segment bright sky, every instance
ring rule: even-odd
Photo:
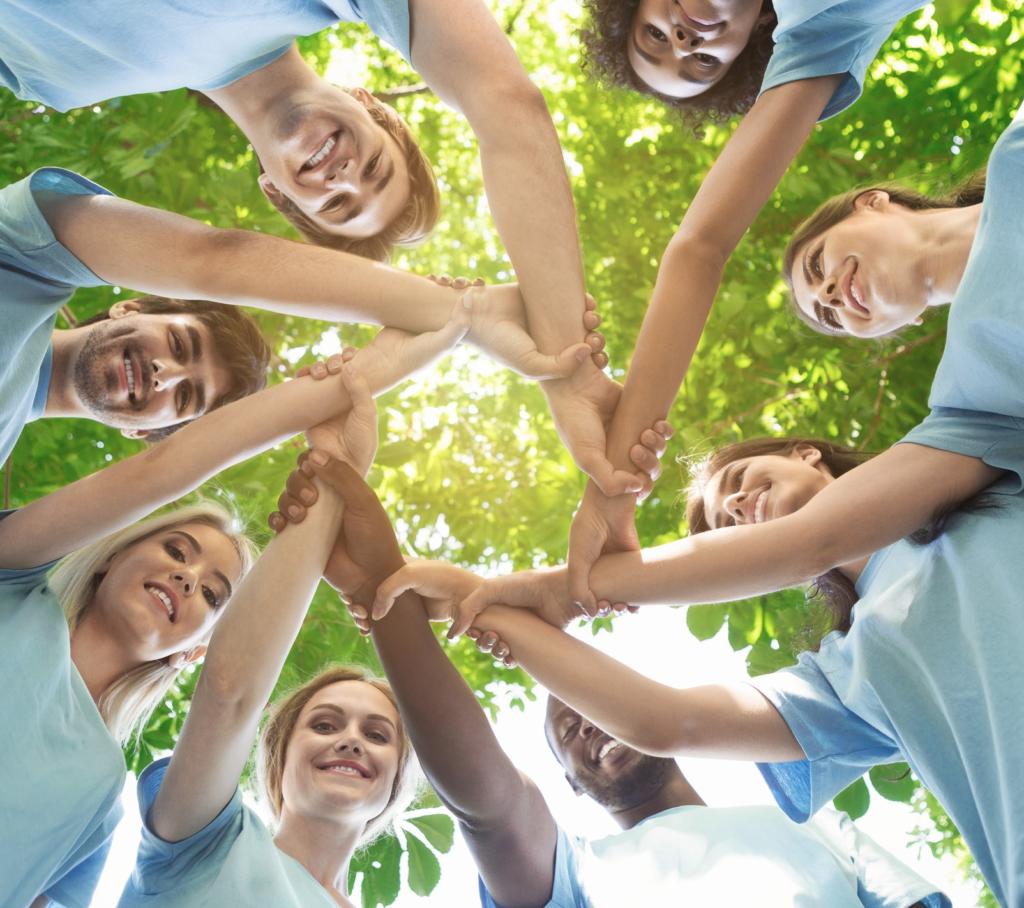
[[[701,644],[687,631],[683,610],[649,606],[636,615],[621,618],[614,634],[603,633],[593,639],[588,628],[578,632],[583,639],[600,644],[601,648],[662,682],[680,686],[747,678],[742,654],[734,653],[723,634]],[[523,712],[508,708],[501,711],[496,730],[505,752],[540,785],[556,818],[572,833],[602,836],[617,830],[604,811],[587,799],[574,797],[542,738],[543,700],[541,696]],[[921,819],[905,805],[888,802],[875,794],[868,815],[857,823],[879,842],[949,894],[955,905],[977,904],[976,889],[961,882],[956,867],[936,862],[927,850],[909,846],[909,832]],[[756,769],[750,764],[695,760],[679,762],[708,805],[727,806],[773,803]],[[478,905],[474,864],[458,836],[452,852],[442,858],[442,880],[429,900],[406,892],[394,903],[396,908],[421,908],[429,902],[450,908],[471,908]],[[130,778],[125,790],[126,819],[119,830],[109,862],[94,901],[93,908],[109,908],[114,905],[132,865],[138,834],[138,815],[134,797],[134,779]]]

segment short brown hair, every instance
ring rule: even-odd
[[[948,192],[941,195],[928,195],[899,184],[885,183],[850,190],[832,197],[823,203],[807,218],[798,225],[787,245],[783,255],[782,275],[791,292],[791,307],[800,319],[820,333],[844,337],[844,330],[826,327],[806,314],[796,303],[792,296],[793,285],[792,276],[797,256],[806,245],[853,214],[856,200],[864,193],[877,189],[887,192],[891,202],[915,211],[933,209],[966,207],[981,203],[984,197],[986,181],[985,169],[972,174]]]
[[[316,245],[339,250],[377,261],[388,261],[395,246],[413,246],[423,241],[436,225],[440,212],[440,195],[430,162],[414,138],[407,124],[392,107],[374,97],[365,107],[371,118],[398,144],[408,168],[410,191],[408,202],[392,223],[376,236],[361,238],[347,237],[327,232],[304,213],[286,196],[275,194],[270,201],[308,241]]]
[[[360,681],[377,689],[398,709],[397,699],[388,682],[370,675],[364,668],[357,666],[333,666],[325,669],[302,685],[288,693],[274,704],[269,711],[258,740],[257,774],[263,794],[275,818],[279,820],[283,803],[282,782],[287,748],[301,711],[318,691],[337,682],[348,681]],[[399,757],[397,771],[388,803],[382,812],[367,824],[359,845],[364,846],[387,831],[397,816],[406,809],[415,796],[419,781],[413,750],[402,724],[398,727],[399,743]]]
[[[584,69],[599,79],[605,86],[623,88],[656,98],[667,106],[680,113],[684,121],[697,132],[709,122],[720,122],[748,111],[757,98],[774,45],[772,34],[777,21],[771,0],[764,0],[761,12],[770,14],[771,18],[755,26],[747,44],[720,80],[699,95],[689,98],[675,98],[658,92],[645,83],[635,72],[629,61],[628,50],[634,19],[640,0],[583,0],[589,21],[579,33],[584,49]]]
[[[149,295],[137,298],[140,313],[159,315],[191,315],[209,329],[213,343],[215,360],[228,372],[231,382],[227,390],[210,404],[209,411],[243,398],[264,388],[266,384],[271,351],[254,320],[237,307],[203,300],[185,300]],[[187,423],[179,423],[170,426],[149,430],[146,441],[157,441],[167,437]],[[109,312],[105,311],[81,323],[82,327],[109,319]]]

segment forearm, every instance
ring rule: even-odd
[[[403,719],[425,774],[443,801],[457,816],[472,825],[481,826],[500,821],[524,786],[522,777],[500,747],[479,702],[441,648],[431,630],[419,596],[405,592],[386,617],[373,624],[373,637],[381,662],[398,699]]]
[[[679,689],[660,684],[523,610],[492,606],[479,616],[474,624],[482,630],[494,630],[508,646],[516,659],[542,686],[611,736],[643,752],[664,757],[687,756],[774,761],[796,759],[802,755],[780,717],[758,692],[746,685],[716,685]]]
[[[419,333],[444,326],[459,295],[426,279],[350,254],[249,231],[214,228],[189,218],[108,196],[48,196],[40,204],[59,241],[105,281],[151,294],[186,299],[205,299],[322,320],[379,324]]]

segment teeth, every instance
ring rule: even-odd
[[[362,777],[362,773],[352,767],[339,765],[335,766],[330,766],[325,768],[326,771],[351,776]]]
[[[598,762],[604,761],[608,754],[622,746],[620,741],[610,740],[602,746],[598,753]]]
[[[309,168],[314,168],[329,154],[336,144],[336,140],[334,136],[330,136],[316,153],[308,159],[306,166]]]
[[[163,605],[168,614],[169,618],[173,621],[174,617],[174,610],[172,602],[168,595],[158,588],[154,587],[148,587],[148,589]]]
[[[754,521],[756,523],[760,523],[764,521],[764,517],[768,491],[766,490],[759,495],[755,506]]]
[[[127,381],[127,385],[129,396],[134,397],[135,393],[135,377],[134,372],[129,355],[125,353],[124,358],[124,362]]]

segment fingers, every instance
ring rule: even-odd
[[[482,591],[485,587],[480,587],[455,607],[455,617],[447,634],[448,640],[454,640],[467,631],[481,611],[489,604]]]
[[[651,482],[657,481],[661,473],[661,463],[657,454],[642,445],[634,445],[630,450],[630,459],[632,463],[650,477]]]
[[[464,277],[459,277],[453,278],[448,275],[437,275],[431,274],[426,277],[438,285],[455,289],[464,289],[471,286],[478,287],[485,286],[485,281],[479,277],[472,279]]]
[[[467,629],[466,635],[475,641],[477,648],[482,652],[489,653],[499,662],[508,667],[515,667],[516,663],[511,653],[509,645],[499,638],[496,632],[492,631],[481,632],[477,627]]]
[[[543,354],[536,350],[529,351],[521,355],[517,371],[524,377],[539,381],[567,377],[573,374],[592,354],[591,346],[586,343],[578,343],[569,346],[557,355]]]
[[[616,470],[608,459],[602,455],[594,455],[580,458],[577,462],[578,466],[591,478],[605,496],[610,497],[625,494],[637,494],[643,491],[644,484],[642,479],[634,474],[624,470]]]
[[[334,490],[346,505],[352,507],[365,506],[381,507],[376,495],[354,469],[347,463],[330,457],[322,451],[314,450],[310,454],[307,462],[317,477]]]
[[[296,377],[301,377],[307,375],[311,376],[314,380],[321,380],[331,375],[338,375],[345,360],[345,354],[349,349],[354,352],[348,356],[349,360],[354,353],[355,348],[348,348],[340,354],[334,354],[325,361],[321,360],[301,368],[296,372]]]
[[[353,603],[347,603],[348,610],[360,634],[365,636],[370,633],[372,624],[366,607]]]
[[[268,524],[275,533],[280,533],[289,523],[300,524],[306,517],[306,508],[317,502],[318,492],[312,480],[313,473],[308,463],[309,452],[302,452],[298,459],[297,467],[287,478],[284,491],[278,497],[277,510],[269,515]]]
[[[366,379],[353,363],[346,362],[342,365],[339,355],[339,369],[342,381],[350,397],[353,413],[371,419],[376,423],[376,409],[373,397]]]
[[[407,566],[400,569],[382,582],[378,587],[371,611],[371,620],[376,621],[380,620],[388,614],[397,598],[410,590],[418,589],[418,580],[414,566]]]

